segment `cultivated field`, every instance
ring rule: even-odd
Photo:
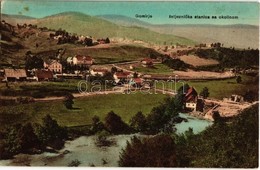
[[[197,56],[193,55],[185,55],[181,56],[178,58],[188,64],[195,66],[195,67],[198,66],[214,65],[219,64],[219,62],[215,60],[211,59],[207,59],[201,58]]]

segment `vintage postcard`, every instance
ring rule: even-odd
[[[78,1],[68,0],[1,0],[0,79],[0,167],[16,166],[79,167],[143,167],[238,168],[257,168],[259,164],[259,109],[259,3],[255,2],[151,1],[92,1],[82,0]]]

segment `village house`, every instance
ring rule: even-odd
[[[38,81],[48,81],[53,79],[54,77],[53,76],[53,72],[50,70],[36,70],[35,74],[37,78]]]
[[[54,73],[62,73],[62,64],[60,63],[56,60],[49,60],[45,62],[44,63],[44,68],[49,70],[53,72]]]
[[[141,59],[142,66],[145,67],[152,67],[153,66],[153,62],[151,58],[146,58],[142,60]]]
[[[27,77],[25,69],[4,69],[4,80],[9,81],[25,81]]]
[[[196,90],[192,87],[190,87],[187,91],[186,95],[185,93],[184,102],[185,110],[192,111],[201,111],[202,113],[204,106],[204,101],[203,99],[198,97],[198,94]]]
[[[100,76],[104,76],[107,72],[108,74],[108,70],[103,68],[92,68],[94,69],[90,69],[90,74],[93,76],[99,75]]]
[[[84,66],[82,65],[88,66],[92,65],[94,61],[92,57],[88,56],[76,55],[73,57],[68,57],[67,59],[67,63],[70,64],[75,65],[79,65]]]
[[[133,74],[129,72],[116,72],[116,74],[115,72],[113,76],[116,83],[117,83],[121,81],[126,81],[126,80],[131,78],[132,76],[133,78]]]

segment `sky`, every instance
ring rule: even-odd
[[[49,0],[2,0],[1,7],[1,12],[7,14],[24,15],[39,18],[65,12],[72,11],[81,12],[92,16],[99,15],[105,15],[110,14],[126,16],[154,24],[214,24],[218,25],[241,24],[259,25],[259,3],[255,2],[191,2],[169,2],[165,1],[157,2],[153,2],[119,1],[108,2],[106,1],[86,1],[78,0],[80,1],[57,0],[53,1]],[[194,19],[196,15],[203,16],[201,15],[212,16],[238,16],[238,19]],[[169,18],[169,15],[189,15],[193,17],[193,19],[177,19]],[[152,18],[136,18],[136,14],[141,15],[152,15]]]

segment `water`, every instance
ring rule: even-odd
[[[176,129],[177,129],[176,133],[183,133],[189,129],[190,128],[192,128],[194,133],[196,134],[203,131],[207,127],[213,124],[213,122],[206,120],[196,118],[187,114],[179,113],[180,117],[185,118],[189,121],[188,122],[184,122],[184,121],[180,123],[175,125]]]
[[[79,160],[81,164],[78,166],[89,166],[94,165],[100,167],[117,167],[120,153],[126,145],[126,141],[131,139],[135,135],[140,137],[144,137],[146,135],[134,134],[130,135],[122,135],[112,136],[109,138],[117,143],[109,147],[97,147],[95,144],[95,136],[83,136],[78,138],[71,141],[66,141],[64,149],[60,150],[59,153],[48,153],[46,152],[41,154],[35,155],[22,154],[16,155],[13,160],[6,160],[0,161],[0,166],[11,166],[9,165],[16,166],[24,166],[28,165],[33,166],[68,166],[69,163],[74,160]],[[177,133],[182,133],[186,131],[189,127],[193,128],[194,133],[198,133],[202,131],[213,123],[206,120],[201,120],[186,114],[180,114],[181,117],[188,119],[188,122],[183,122],[176,125]],[[103,160],[105,160],[105,165]]]

